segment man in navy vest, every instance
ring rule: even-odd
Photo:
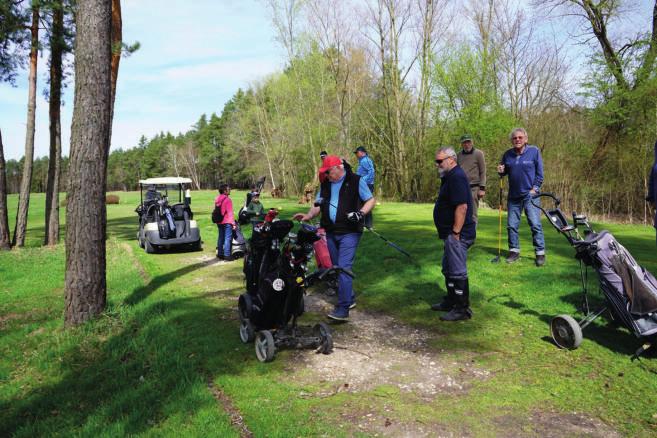
[[[328,155],[324,159],[319,172],[324,176],[315,204],[306,214],[298,213],[293,216],[294,220],[308,221],[317,216],[321,213],[321,226],[326,230],[328,247],[332,262],[336,266],[351,270],[359,241],[362,235],[364,217],[375,207],[375,200],[365,181],[359,176],[349,171],[345,171],[345,167],[341,158],[334,155]],[[348,321],[349,309],[355,307],[356,302],[352,287],[352,278],[343,272],[339,274],[338,302],[334,310],[327,315],[331,319],[341,321]]]
[[[536,266],[543,266],[545,262],[545,244],[541,221],[541,211],[532,204],[532,197],[539,193],[543,180],[543,165],[540,150],[536,146],[528,145],[528,137],[526,131],[522,128],[515,128],[511,133],[510,137],[513,147],[505,152],[497,169],[500,177],[507,176],[509,181],[507,229],[508,233],[509,255],[506,260],[508,264],[518,260],[520,256],[520,250],[518,230],[523,209],[531,229],[536,256],[535,261]],[[540,200],[535,198],[534,202],[539,206]]]
[[[444,321],[453,321],[466,320],[472,318],[472,312],[469,306],[469,284],[466,261],[468,248],[474,243],[476,235],[476,224],[473,219],[472,195],[468,178],[463,170],[457,163],[457,155],[452,147],[443,147],[436,152],[435,163],[439,170],[441,185],[433,213],[434,222],[440,239],[444,241],[444,250],[442,262],[442,272],[445,278],[447,295],[442,302],[431,306],[432,310],[449,312],[439,318]]]

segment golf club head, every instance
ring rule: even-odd
[[[500,257],[499,255],[497,256],[491,260],[491,263],[499,263],[500,261]]]

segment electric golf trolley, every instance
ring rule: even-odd
[[[635,353],[632,358],[636,358],[650,348],[654,342],[657,332],[657,281],[651,273],[639,265],[629,252],[607,231],[595,232],[584,215],[572,213],[573,224],[569,224],[559,207],[561,201],[551,193],[543,193],[531,198],[531,203],[543,212],[557,231],[564,235],[576,252],[574,257],[579,260],[582,286],[582,310],[584,317],[579,323],[569,315],[558,315],[551,320],[550,327],[552,338],[558,347],[568,349],[576,349],[582,341],[582,330],[607,310],[613,319],[622,324],[638,338],[645,338],[645,342]],[[599,310],[591,311],[588,299],[588,270],[590,266],[596,271],[599,281],[599,288],[605,300],[605,304]],[[550,198],[554,204],[554,208],[550,210],[544,209],[537,200],[542,197]]]
[[[291,233],[294,223],[288,220],[273,220],[278,213],[273,209],[265,216],[265,221],[254,226],[252,237],[248,240],[243,270],[246,282],[246,292],[240,295],[238,303],[240,322],[239,332],[241,341],[246,344],[255,341],[255,353],[260,362],[272,361],[277,350],[283,348],[314,348],[317,353],[329,354],[333,348],[331,330],[328,325],[322,322],[315,324],[310,332],[297,325],[297,320],[304,312],[304,301],[305,289],[317,281],[325,280],[326,276],[335,275],[343,270],[337,267],[315,271],[307,275],[307,263],[311,260],[313,253],[313,244],[320,239],[316,226],[301,224],[296,233]],[[347,270],[343,271],[352,277],[354,275]]]
[[[144,248],[147,253],[154,253],[163,248],[176,248],[185,247],[195,250],[200,250],[202,242],[197,222],[193,218],[193,213],[190,206],[191,202],[190,187],[192,180],[188,178],[174,177],[161,177],[139,180],[140,192],[140,204],[135,210],[139,217],[139,229],[137,236],[140,247]],[[178,203],[170,203],[168,191],[177,192]]]

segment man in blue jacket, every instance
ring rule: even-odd
[[[359,146],[354,151],[358,159],[359,163],[356,174],[362,177],[364,180],[371,192],[374,193],[375,169],[372,159],[369,156],[365,147]],[[364,226],[367,228],[371,228],[373,224],[372,214],[370,213],[365,217]]]
[[[442,272],[445,278],[447,295],[442,302],[431,306],[432,310],[449,312],[439,318],[444,321],[455,321],[471,319],[472,313],[469,306],[469,284],[466,261],[468,248],[474,243],[476,235],[476,225],[472,217],[473,203],[469,181],[464,171],[457,163],[457,155],[452,147],[443,147],[436,152],[435,163],[439,170],[441,185],[433,213],[434,221],[440,239],[444,240],[444,250],[442,262]]]
[[[646,199],[648,201],[652,204],[653,208],[657,206],[657,141],[654,146],[654,162],[652,167],[648,184],[648,195]],[[653,226],[657,229],[657,209],[653,221]]]
[[[518,230],[523,209],[531,229],[536,256],[535,260],[536,266],[543,266],[545,262],[545,244],[541,221],[541,211],[532,204],[531,200],[533,196],[539,193],[543,180],[543,165],[540,150],[535,146],[528,144],[528,137],[526,131],[522,128],[515,128],[511,133],[510,137],[513,147],[505,152],[497,169],[500,177],[507,176],[509,180],[507,229],[508,233],[509,255],[506,260],[508,264],[518,260],[520,256],[520,250]],[[534,203],[539,204],[539,200],[535,199]]]

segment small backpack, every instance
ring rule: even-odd
[[[212,213],[212,222],[216,224],[220,224],[223,220],[225,215],[221,212],[221,208],[226,198],[223,199],[221,203],[217,206],[216,205]]]

